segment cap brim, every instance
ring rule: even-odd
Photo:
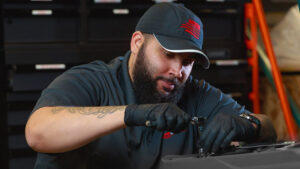
[[[196,58],[197,60],[197,64],[201,64],[202,65],[204,69],[208,69],[210,65],[209,59],[208,59],[207,55],[203,52],[192,42],[188,40],[171,37],[161,35],[157,35],[153,34],[160,44],[164,49],[170,52],[177,53],[196,53],[198,54]]]

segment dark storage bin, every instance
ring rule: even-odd
[[[131,4],[123,3],[121,4],[98,4],[90,5],[90,13],[88,17],[88,41],[93,42],[123,42],[129,44],[130,39],[132,34],[135,30],[135,27],[139,19],[142,15],[151,5],[146,3],[146,4],[141,3],[139,4]]]
[[[30,91],[40,91],[48,86],[52,80],[54,80],[57,76],[61,74],[61,72],[32,72],[28,73],[24,72],[25,73],[18,73],[13,75],[10,80],[10,83],[12,91],[16,92],[25,91],[29,92]]]
[[[26,169],[24,168],[32,169],[34,168],[35,160],[36,162],[36,157],[30,157],[24,158],[24,157],[22,158],[15,158],[11,159],[9,164],[10,168],[11,169],[19,169],[21,168]]]
[[[22,10],[11,10],[8,12],[6,12],[6,17],[4,18],[5,34],[5,43],[17,43],[52,42],[73,42],[78,41],[78,29],[79,23],[78,18],[71,16],[58,15],[40,16],[35,16],[31,14],[34,10]],[[53,13],[60,12],[56,10],[47,10],[48,12],[53,11]]]
[[[50,2],[45,3],[29,2],[20,2],[15,0],[4,4],[4,43],[27,43],[50,42],[73,42],[78,41],[79,23],[79,15],[78,10],[76,4],[67,3],[63,4],[62,2],[58,3]]]

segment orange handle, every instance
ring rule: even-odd
[[[260,0],[253,0],[254,6],[257,16],[259,25],[263,39],[265,45],[266,51],[270,61],[272,69],[272,75],[273,75],[277,91],[279,97],[285,120],[289,135],[291,140],[297,140],[297,135],[295,126],[287,98],[283,85],[282,80],[282,78],[279,70],[277,64],[270,37],[268,28],[266,22],[264,12]]]
[[[249,39],[245,36],[247,48],[251,50],[252,54],[252,56],[249,60],[249,65],[252,66],[252,91],[250,95],[250,98],[253,102],[253,112],[257,114],[259,114],[260,110],[259,95],[259,73],[258,56],[256,48],[257,46],[257,31],[255,14],[254,7],[252,3],[246,3],[245,6],[245,19],[244,23],[245,33],[246,34],[248,26],[248,20],[250,23],[251,39]]]

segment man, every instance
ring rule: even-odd
[[[206,55],[202,52],[203,32],[203,27],[199,18],[181,4],[169,3],[161,3],[153,6],[144,14],[138,23],[132,37],[130,45],[131,50],[123,57],[116,58],[108,65],[100,61],[96,61],[88,64],[74,67],[55,79],[41,95],[26,126],[26,138],[29,145],[35,150],[39,152],[35,168],[156,168],[162,156],[172,154],[189,154],[197,152],[198,144],[202,147],[205,153],[216,152],[230,145],[231,141],[273,141],[277,138],[272,125],[265,116],[252,114],[220,91],[204,81],[198,81],[189,76],[194,64],[200,64],[205,68],[209,68],[209,61]],[[203,132],[198,140],[197,127],[189,122],[193,116],[202,116],[207,118]]]

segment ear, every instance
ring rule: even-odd
[[[144,37],[142,33],[139,31],[135,31],[137,32],[134,32],[132,36],[130,45],[131,51],[132,54],[136,55],[138,52],[144,41]]]

